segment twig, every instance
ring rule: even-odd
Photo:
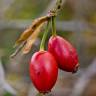
[[[50,4],[48,6],[40,16],[42,16],[48,13],[50,9],[54,9],[54,6],[52,5],[56,5],[56,0],[52,0],[51,2],[50,0]],[[61,6],[63,6],[65,4],[66,0],[62,0],[62,2]]]

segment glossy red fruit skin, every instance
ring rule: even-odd
[[[78,55],[75,48],[66,40],[63,38],[59,36],[53,36],[49,39],[48,46],[48,50],[52,55],[53,53],[53,55],[57,61],[58,65],[59,68],[63,70],[68,72],[72,72],[75,73],[75,70],[76,72],[79,65],[78,64]]]
[[[32,56],[30,64],[30,69],[29,67],[30,73],[30,78],[32,81],[34,85],[40,93],[45,93],[50,92],[53,87],[55,84],[57,79],[58,71],[58,67],[57,63],[55,59],[49,52],[45,51],[41,51],[37,52]]]

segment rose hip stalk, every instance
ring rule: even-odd
[[[48,46],[48,50],[52,55],[53,53],[53,55],[57,61],[59,68],[65,71],[69,72],[73,72],[73,73],[77,71],[79,65],[78,62],[78,55],[75,48],[66,40],[61,37],[56,35],[56,30],[54,29],[57,29],[53,26],[55,26],[54,20],[52,20],[53,24],[52,22],[53,28],[53,36],[49,39]]]
[[[57,63],[55,59],[52,54],[46,51],[44,51],[44,47],[45,41],[48,31],[49,28],[47,28],[47,31],[44,33],[43,38],[41,42],[40,51],[37,52],[32,56],[30,64],[30,69],[29,67],[30,71],[30,77],[34,85],[40,93],[46,93],[50,91],[51,91],[51,90],[56,82],[58,73],[58,68]],[[47,26],[49,27],[49,25]]]

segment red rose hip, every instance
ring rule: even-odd
[[[53,36],[49,39],[48,46],[48,50],[52,55],[53,53],[53,55],[57,61],[59,68],[65,71],[69,72],[73,72],[73,73],[77,71],[79,65],[78,62],[78,56],[75,48],[66,40],[59,36]]]
[[[50,91],[51,91],[51,90],[56,82],[58,73],[58,67],[55,59],[49,52],[45,51],[40,51],[38,52],[37,52],[32,56],[30,64],[30,69],[29,67],[30,71],[30,77],[33,83],[37,89],[40,93],[46,93]]]

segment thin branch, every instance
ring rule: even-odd
[[[52,0],[49,4],[48,7],[43,11],[45,12],[41,12],[43,13],[39,16],[42,16],[48,13],[50,9],[53,9],[54,8],[53,4],[54,6],[56,4],[56,0]],[[66,0],[62,0],[62,6],[65,4]]]
[[[54,6],[56,2],[56,0],[52,0],[48,6],[44,11],[44,12],[41,13],[40,16],[46,15],[49,11],[49,10],[53,8],[53,4]]]

